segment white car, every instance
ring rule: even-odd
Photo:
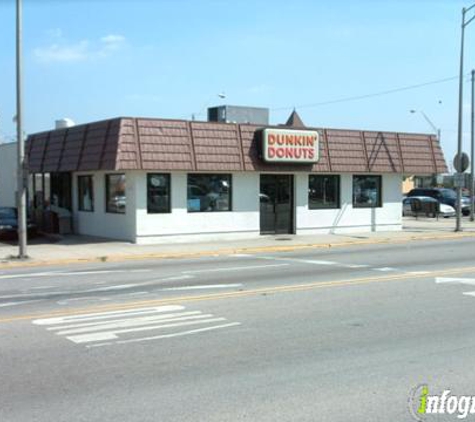
[[[411,197],[407,197],[403,199],[403,216],[412,216],[416,215],[413,204],[418,201],[420,202],[421,206],[421,211],[416,214],[420,215],[424,215],[429,214],[425,211],[428,210],[432,204],[437,205],[438,201],[432,197],[416,196]],[[456,216],[456,211],[452,206],[440,203],[439,204],[439,216],[446,218]]]

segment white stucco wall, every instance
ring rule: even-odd
[[[340,176],[341,205],[340,209],[319,210],[309,210],[308,205],[308,174],[297,174],[295,178],[296,192],[296,220],[297,234],[338,233],[345,233],[366,231],[397,230],[402,229],[402,195],[401,191],[402,181],[402,175],[396,174],[382,175],[382,198],[383,206],[379,208],[353,208],[352,201],[353,188],[352,183],[353,176],[349,174],[344,174]]]
[[[16,143],[0,144],[0,206],[12,207],[16,206],[17,176],[16,172],[17,164],[17,144]]]
[[[125,214],[106,213],[105,175],[115,173],[113,172],[82,172],[73,174],[73,229],[75,233],[87,235],[135,242],[136,218],[135,204],[137,175],[133,172],[125,172],[126,176],[126,194],[127,198]],[[94,175],[94,212],[78,211],[78,202],[77,175]]]
[[[127,200],[126,215],[105,213],[105,172],[84,173],[75,173],[73,179],[73,192],[74,228],[77,233],[129,241],[143,244],[176,242],[213,241],[256,237],[260,235],[260,210],[259,197],[260,175],[256,173],[233,173],[232,186],[233,212],[213,212],[191,213],[187,212],[187,174],[182,172],[171,173],[171,212],[162,214],[147,214],[147,173],[142,171],[125,171]],[[401,190],[402,176],[397,174],[382,175],[382,192],[383,208],[352,208],[352,175],[341,175],[341,208],[328,210],[308,210],[308,172],[294,175],[295,220],[296,234],[343,233],[383,230],[399,230],[402,226]],[[94,195],[95,209],[93,213],[78,211],[77,196],[77,175],[94,173]]]
[[[258,236],[260,231],[259,220],[259,175],[254,173],[233,173],[232,178],[232,212],[216,212],[188,213],[187,208],[187,173],[171,173],[171,213],[165,214],[147,214],[147,198],[146,173],[142,172],[137,178],[137,243],[151,243],[177,241],[195,241],[244,238]]]

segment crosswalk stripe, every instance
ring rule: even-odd
[[[118,338],[117,334],[146,331],[158,329],[163,328],[168,328],[192,325],[200,324],[204,323],[213,322],[225,321],[225,318],[212,318],[204,320],[183,322],[153,326],[140,327],[136,328],[126,329],[99,333],[85,334],[73,336],[67,336],[68,339],[76,343],[85,343],[93,341],[106,340],[112,340]]]
[[[214,326],[185,331],[178,332],[176,333],[166,334],[148,337],[135,339],[121,340],[114,342],[102,343],[98,343],[86,345],[87,348],[91,348],[108,346],[116,344],[122,344],[133,343],[158,340],[177,337],[194,334],[215,330],[219,329],[232,327],[242,325],[238,322],[233,322],[235,323],[231,323]]]
[[[64,325],[48,327],[46,329],[49,331],[53,331],[86,327],[104,326],[103,325],[111,323],[120,323],[126,321],[131,321],[131,318],[123,318],[116,320],[103,320],[94,322],[90,322],[68,325]],[[142,316],[134,318],[133,320],[138,321],[143,321],[145,322],[155,320],[160,320],[173,317],[177,317],[193,315],[201,314],[201,311],[190,311],[188,312],[184,312],[169,314],[146,316]]]
[[[52,318],[34,320],[33,323],[37,325],[51,325],[72,322],[88,321],[89,320],[113,318],[119,316],[125,316],[161,312],[166,312],[179,311],[185,309],[183,306],[175,305],[171,305],[167,306],[162,306],[127,310],[103,312],[99,313],[83,314],[71,316]]]
[[[31,322],[36,325],[43,326],[47,331],[67,339],[77,344],[118,344],[123,341],[140,340],[136,338],[119,338],[123,334],[128,335],[155,330],[164,330],[163,334],[147,337],[147,339],[156,338],[168,338],[185,335],[183,331],[175,332],[174,329],[196,325],[214,325],[214,327],[205,327],[194,330],[189,330],[190,334],[207,331],[228,326],[238,325],[241,323],[218,324],[228,320],[222,317],[216,317],[212,314],[199,311],[185,311],[185,306],[169,305],[128,310],[97,313],[92,313],[63,317],[43,318]]]
[[[76,334],[90,332],[107,330],[109,331],[116,332],[116,329],[120,329],[125,328],[152,325],[159,323],[165,323],[172,322],[189,320],[202,319],[209,318],[213,316],[212,314],[199,314],[201,315],[183,316],[185,317],[172,318],[171,319],[169,315],[167,318],[158,318],[147,321],[131,319],[120,322],[115,322],[107,324],[91,327],[87,327],[63,330],[56,333],[57,335],[61,335]]]

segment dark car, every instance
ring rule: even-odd
[[[17,209],[12,207],[0,207],[0,237],[5,238],[9,238],[16,237],[18,228],[18,216]],[[32,223],[28,223],[27,227],[29,235],[34,235],[36,232],[36,228]]]
[[[452,189],[444,188],[414,188],[405,196],[409,197],[418,196],[422,196],[431,197],[436,199],[442,204],[450,205],[455,209],[457,209],[457,197],[456,193]],[[461,204],[462,214],[466,216],[470,214],[470,203],[462,198]]]

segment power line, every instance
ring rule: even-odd
[[[273,111],[286,110],[290,110],[295,108],[299,109],[316,107],[320,106],[353,101],[382,96],[404,91],[421,88],[427,86],[444,83],[458,79],[458,76],[454,76],[446,78],[423,83],[401,87],[373,93],[355,96],[348,97],[344,97],[339,99],[325,101],[316,103],[293,106],[279,107],[270,109]]]

